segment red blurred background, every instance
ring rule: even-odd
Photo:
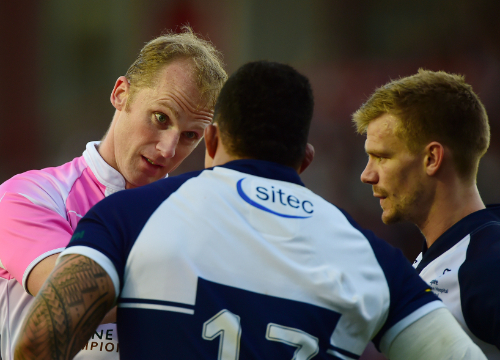
[[[189,23],[195,31],[211,41],[223,52],[229,74],[247,61],[265,59],[289,63],[310,77],[317,103],[309,141],[316,147],[316,159],[303,176],[305,184],[326,199],[350,212],[356,220],[401,249],[410,261],[418,254],[422,239],[418,229],[408,224],[386,226],[381,223],[379,206],[368,185],[361,184],[359,177],[367,159],[363,149],[364,138],[355,133],[350,116],[375,88],[392,79],[412,74],[420,68],[462,73],[481,98],[489,114],[492,133],[490,149],[480,165],[478,187],[486,203],[500,202],[500,192],[496,189],[500,179],[500,103],[497,99],[500,89],[500,26],[498,20],[500,2],[491,0],[424,0],[417,2],[390,0],[369,1],[313,0],[288,1],[284,0],[106,0],[22,0],[1,2],[0,7],[0,80],[0,183],[21,171],[62,164],[81,154],[87,141],[101,139],[114,113],[108,98],[116,79],[124,74],[145,42],[168,30],[178,31],[183,24]],[[202,144],[175,173],[202,168],[204,149]],[[361,359],[380,359],[380,355],[369,349]]]

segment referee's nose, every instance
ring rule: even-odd
[[[176,149],[179,143],[180,137],[180,130],[172,128],[164,132],[157,143],[156,148],[160,153],[162,157],[167,158],[173,158],[175,155]]]

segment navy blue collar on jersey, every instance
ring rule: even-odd
[[[267,161],[250,159],[243,159],[239,160],[234,160],[220,166],[222,167],[245,173],[261,177],[298,184],[298,185],[305,186],[301,180],[296,170],[290,167],[276,163]]]
[[[475,212],[465,217],[456,223],[442,234],[428,249],[425,240],[422,249],[422,259],[416,270],[419,273],[430,263],[463,239],[467,235],[472,233],[483,224],[493,221],[500,222],[500,205],[496,204],[497,205],[489,205],[484,209]]]

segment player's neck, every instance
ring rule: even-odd
[[[417,225],[426,239],[428,249],[446,230],[468,215],[472,213],[485,208],[485,206],[480,196],[479,192],[475,183],[466,185],[458,181],[454,184],[446,183],[442,183],[438,188],[433,203],[425,217]]]
[[[213,162],[211,166],[218,166],[223,165],[231,161],[242,159],[242,158],[235,156],[231,155],[224,151],[218,151],[216,155],[213,160]]]

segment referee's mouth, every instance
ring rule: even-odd
[[[158,164],[156,163],[152,160],[144,156],[142,156],[145,161],[154,166],[160,167],[164,167],[164,165]]]

